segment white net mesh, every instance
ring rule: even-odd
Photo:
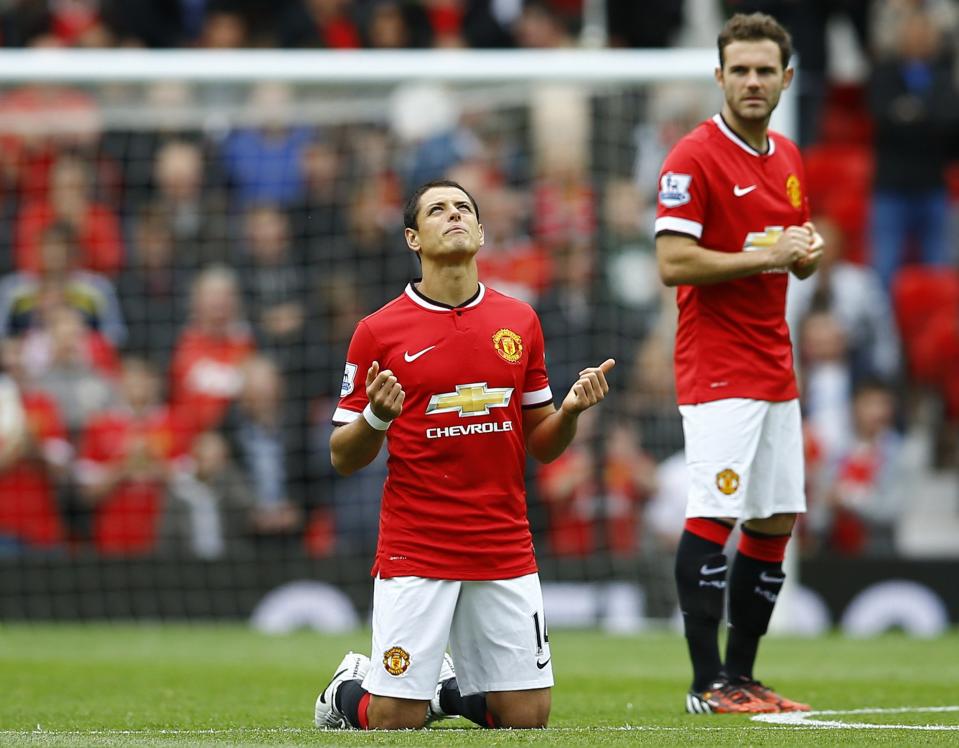
[[[429,178],[453,177],[475,195],[487,233],[480,275],[491,286],[534,303],[543,321],[553,391],[562,395],[581,368],[613,355],[619,362],[612,401],[583,421],[576,443],[558,462],[528,473],[530,518],[545,579],[641,579],[649,614],[670,614],[668,556],[681,528],[684,493],[674,457],[683,444],[671,386],[672,308],[656,276],[651,230],[656,172],[670,144],[718,107],[710,52],[541,56],[434,56],[163,55],[6,57],[0,59],[0,162],[4,189],[0,213],[4,366],[21,397],[24,417],[3,427],[0,482],[0,610],[4,617],[191,617],[247,615],[268,589],[304,577],[332,582],[365,611],[385,460],[345,479],[333,475],[326,445],[347,346],[357,319],[399,294],[418,269],[402,238],[402,203],[411,189]],[[441,83],[396,83],[429,69]]]

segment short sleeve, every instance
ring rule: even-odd
[[[692,153],[693,143],[687,139],[679,143],[667,157],[659,178],[657,198],[657,214],[655,224],[655,233],[672,232],[686,234],[698,239],[702,236],[708,198],[705,173],[699,162]]]
[[[333,424],[338,426],[347,424],[359,418],[368,401],[365,389],[366,375],[373,361],[378,359],[379,353],[377,344],[367,324],[362,320],[354,332],[348,351],[341,385],[340,400],[332,418]]]
[[[529,354],[522,398],[522,408],[537,408],[553,402],[553,396],[549,384],[546,367],[544,338],[539,318],[533,313],[533,332],[529,347]]]

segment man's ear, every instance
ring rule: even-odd
[[[784,79],[783,90],[788,89],[793,79],[795,71],[793,67],[788,67],[784,72]]]
[[[416,230],[409,228],[405,228],[404,234],[408,247],[411,251],[418,252],[421,248],[418,233]]]
[[[485,234],[484,229],[482,224],[478,224],[480,242],[479,242],[481,246],[484,244],[485,240]]]

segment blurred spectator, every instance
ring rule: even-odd
[[[190,272],[186,267],[183,246],[175,243],[171,215],[161,208],[149,207],[140,213],[135,222],[131,247],[132,253],[130,260],[118,279],[117,288],[122,301],[128,334],[124,349],[131,354],[150,360],[160,371],[165,371],[169,364],[178,334],[186,319]]]
[[[643,339],[633,355],[624,354],[624,363],[631,364],[627,382],[628,389],[623,398],[623,408],[637,425],[640,441],[645,451],[658,461],[666,460],[683,449],[684,443],[682,419],[675,403],[675,384],[672,355],[673,351],[671,336],[661,330],[656,330]]]
[[[160,528],[160,546],[163,551],[205,559],[219,558],[227,554],[235,554],[243,549],[251,530],[254,501],[247,478],[239,469],[230,454],[227,442],[218,432],[206,432],[194,439],[189,458],[173,472]]]
[[[230,403],[239,395],[242,387],[242,365],[255,348],[249,327],[242,315],[239,283],[234,272],[222,266],[214,266],[198,273],[191,286],[190,317],[177,342],[171,367],[171,405],[185,423],[190,423],[195,434],[218,426]]]
[[[113,35],[102,17],[101,0],[14,0],[13,7],[5,13],[1,23],[5,33],[3,41],[5,46],[69,47],[104,47],[113,44]]]
[[[173,140],[163,145],[157,152],[154,170],[155,196],[153,203],[155,209],[165,211],[170,217],[174,240],[181,258],[189,258],[195,268],[210,264],[235,262],[236,257],[231,254],[229,230],[229,210],[227,196],[213,184],[207,183],[208,171],[201,148],[197,144],[180,140]]]
[[[115,352],[96,334],[86,329],[79,312],[58,304],[45,313],[43,327],[24,337],[23,355],[26,371],[38,388],[52,397],[56,402],[71,438],[83,429],[91,416],[107,407],[113,402],[114,392],[111,376],[116,369]]]
[[[81,438],[76,470],[81,499],[92,512],[91,538],[99,553],[127,555],[146,554],[154,550],[166,485],[173,460],[185,451],[185,432],[178,427],[169,409],[160,403],[161,379],[145,361],[131,358],[124,361],[119,382],[119,404],[113,408],[102,410],[90,420]]]
[[[618,306],[602,286],[602,279],[594,278],[595,262],[595,251],[588,245],[570,243],[556,247],[553,255],[554,283],[540,298],[536,308],[540,316],[549,357],[550,378],[555,392],[560,393],[578,379],[580,371],[599,356],[628,360],[639,336],[634,326],[633,316]]]
[[[684,9],[682,2],[657,4],[637,3],[633,0],[606,0],[606,18],[611,47],[659,48],[671,46],[672,41],[682,26]]]
[[[363,47],[358,27],[352,18],[350,0],[294,0],[280,17],[278,24],[278,39],[280,46],[287,48],[313,48],[344,49]]]
[[[555,555],[580,557],[603,551],[619,556],[632,557],[638,552],[641,530],[642,506],[655,487],[655,464],[641,449],[634,430],[626,423],[619,422],[605,428],[597,415],[584,415],[580,419],[577,434],[571,446],[553,462],[540,466],[537,476],[539,497],[548,509],[548,537],[551,550]]]
[[[879,380],[864,380],[857,388],[852,401],[853,441],[827,465],[818,501],[813,503],[810,524],[821,536],[826,550],[845,555],[890,555],[894,553],[894,537],[896,521],[905,509],[905,498],[916,481],[905,458],[902,437],[894,430],[895,402],[893,391]]]
[[[3,425],[0,435],[0,552],[11,547],[14,552],[35,549],[50,549],[61,545],[66,539],[58,498],[58,485],[65,477],[73,452],[54,400],[42,392],[31,387],[22,364],[20,341],[13,339],[0,340],[0,408]]]
[[[351,250],[347,262],[356,278],[360,279],[364,307],[372,311],[400,294],[411,279],[419,276],[418,258],[397,238],[402,236],[401,226],[402,216],[399,207],[399,191],[396,184],[389,175],[379,175],[361,182],[353,194],[349,204]]]
[[[78,262],[79,267],[111,275],[117,273],[123,262],[123,248],[118,218],[112,207],[93,200],[90,166],[77,156],[62,155],[55,161],[50,173],[49,199],[33,199],[25,202],[18,219],[15,250],[17,267],[22,270],[37,271],[39,262],[39,240],[43,231],[55,222],[63,222],[71,227],[79,239],[80,255]]]
[[[144,46],[152,48],[166,48],[190,46],[200,33],[208,0],[113,0],[107,3],[104,13],[121,46],[129,47]]]
[[[335,533],[334,550],[339,555],[369,555],[376,546],[379,527],[380,500],[383,484],[387,477],[387,451],[382,449],[368,466],[345,477],[336,473],[331,464],[329,456],[329,438],[333,429],[332,420],[336,399],[328,399],[317,410],[316,426],[311,439],[316,467],[316,475],[323,496],[332,507]],[[343,357],[355,324],[346,331],[346,338],[342,346]],[[341,357],[339,361],[339,375],[336,388],[337,396],[345,358]]]
[[[282,375],[278,367],[267,357],[257,356],[248,360],[243,366],[243,385],[240,395],[224,421],[223,428],[241,469],[254,493],[253,530],[262,537],[287,535],[299,529],[301,524],[305,485],[307,459],[305,442],[301,439],[302,403],[290,407],[285,397]]]
[[[251,115],[264,124],[254,128],[239,128],[231,132],[222,144],[222,157],[227,176],[234,187],[237,199],[243,206],[266,202],[288,207],[301,197],[304,184],[302,168],[304,153],[314,137],[309,128],[297,125],[293,109],[292,92],[286,84],[276,82],[258,83],[251,93],[248,106]]]
[[[78,253],[75,234],[72,227],[65,223],[53,223],[45,228],[39,236],[38,271],[22,271],[0,280],[0,335],[19,335],[40,324],[44,299],[56,298],[82,315],[87,326],[92,330],[100,332],[113,346],[124,343],[127,332],[120,304],[113,286],[107,278],[99,274],[79,269],[77,265]]]
[[[47,201],[51,167],[60,153],[75,150],[86,152],[92,150],[100,136],[102,126],[101,115],[97,102],[91,95],[75,89],[45,84],[38,84],[19,87],[0,94],[0,175],[4,196],[4,213],[17,208],[20,202]]]
[[[825,311],[833,314],[842,327],[849,351],[852,377],[857,380],[862,377],[880,377],[887,381],[894,381],[901,374],[900,347],[889,299],[876,273],[871,269],[846,261],[844,236],[837,224],[827,218],[817,217],[814,221],[820,234],[826,242],[818,272],[808,279],[802,281],[792,278],[788,286],[786,318],[793,333],[794,343],[798,343],[800,322],[812,311]]]
[[[271,355],[280,366],[293,394],[300,395],[302,390],[305,308],[304,299],[307,280],[302,263],[291,243],[288,216],[275,205],[262,204],[250,207],[246,215],[247,262],[242,265],[241,276],[247,313],[254,329],[258,349]]]
[[[365,297],[363,285],[351,268],[344,267],[331,271],[330,275],[318,275],[310,294],[308,318],[312,321],[306,328],[307,369],[310,373],[309,396],[326,401],[339,399],[348,346],[357,323],[363,317],[374,310],[364,305]],[[327,467],[332,471],[325,447],[323,453]]]
[[[203,141],[197,122],[197,114],[202,111],[202,104],[198,103],[197,89],[184,81],[156,81],[138,89],[116,89],[103,92],[104,103],[108,105],[138,108],[150,124],[148,128],[134,125],[127,127],[116,125],[104,133],[100,145],[100,152],[119,170],[120,196],[123,211],[129,213],[139,209],[152,198],[155,189],[166,190],[157,173],[163,169],[158,162],[158,154],[167,143],[176,142],[193,144],[200,148]],[[207,172],[205,182],[212,182]],[[185,171],[181,165],[178,173]]]
[[[483,223],[485,230],[485,243],[477,258],[480,276],[492,288],[535,305],[539,297],[550,285],[552,278],[552,263],[550,255],[526,233],[528,210],[528,203],[520,192],[504,186],[490,186],[477,199],[483,210]],[[455,182],[461,178],[457,175],[452,175]]]
[[[813,309],[800,323],[798,338],[800,382],[804,414],[810,434],[823,453],[823,459],[828,462],[847,448],[852,437],[849,403],[853,388],[851,365],[847,337],[841,322],[834,312],[823,309]]]
[[[250,39],[250,30],[248,22],[242,12],[222,3],[208,9],[203,18],[201,30],[197,42],[197,46],[208,49],[236,49],[248,46]]]
[[[302,198],[290,208],[292,234],[303,247],[304,262],[311,272],[320,275],[327,275],[348,260],[346,194],[348,179],[339,142],[329,139],[315,138],[304,151],[302,168],[305,182],[305,189]]]
[[[518,46],[522,47],[546,49],[551,48],[566,48],[575,46],[575,40],[563,15],[547,0],[527,0],[523,4],[523,9],[513,29]]]
[[[607,182],[604,193],[600,241],[610,293],[640,319],[644,320],[643,327],[649,327],[660,305],[661,287],[651,233],[646,222],[645,197],[632,180],[612,179]]]
[[[943,47],[942,32],[927,11],[917,7],[902,18],[895,48],[889,56],[876,63],[870,83],[869,98],[875,121],[876,168],[872,209],[872,261],[887,289],[912,248],[920,261],[927,265],[946,265],[951,258],[948,234],[948,199],[945,184],[945,169],[959,122],[959,93],[953,79],[951,51]]]

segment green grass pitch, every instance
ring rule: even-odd
[[[362,745],[438,746],[535,744],[561,746],[709,745],[714,746],[871,745],[959,745],[959,633],[933,640],[914,640],[895,635],[869,640],[848,640],[836,637],[811,640],[769,638],[761,651],[758,675],[791,696],[812,702],[815,709],[846,713],[812,716],[821,721],[877,725],[848,728],[762,724],[743,717],[685,715],[681,710],[689,673],[682,638],[664,633],[620,637],[596,632],[551,631],[556,680],[550,730],[540,731],[484,731],[456,719],[428,731],[398,733],[323,732],[312,728],[313,701],[347,648],[368,650],[368,634],[325,636],[306,632],[284,637],[266,637],[239,626],[201,625],[4,625],[0,627],[0,744],[29,746]],[[910,731],[905,726],[941,727]],[[921,712],[927,707],[957,707]]]

